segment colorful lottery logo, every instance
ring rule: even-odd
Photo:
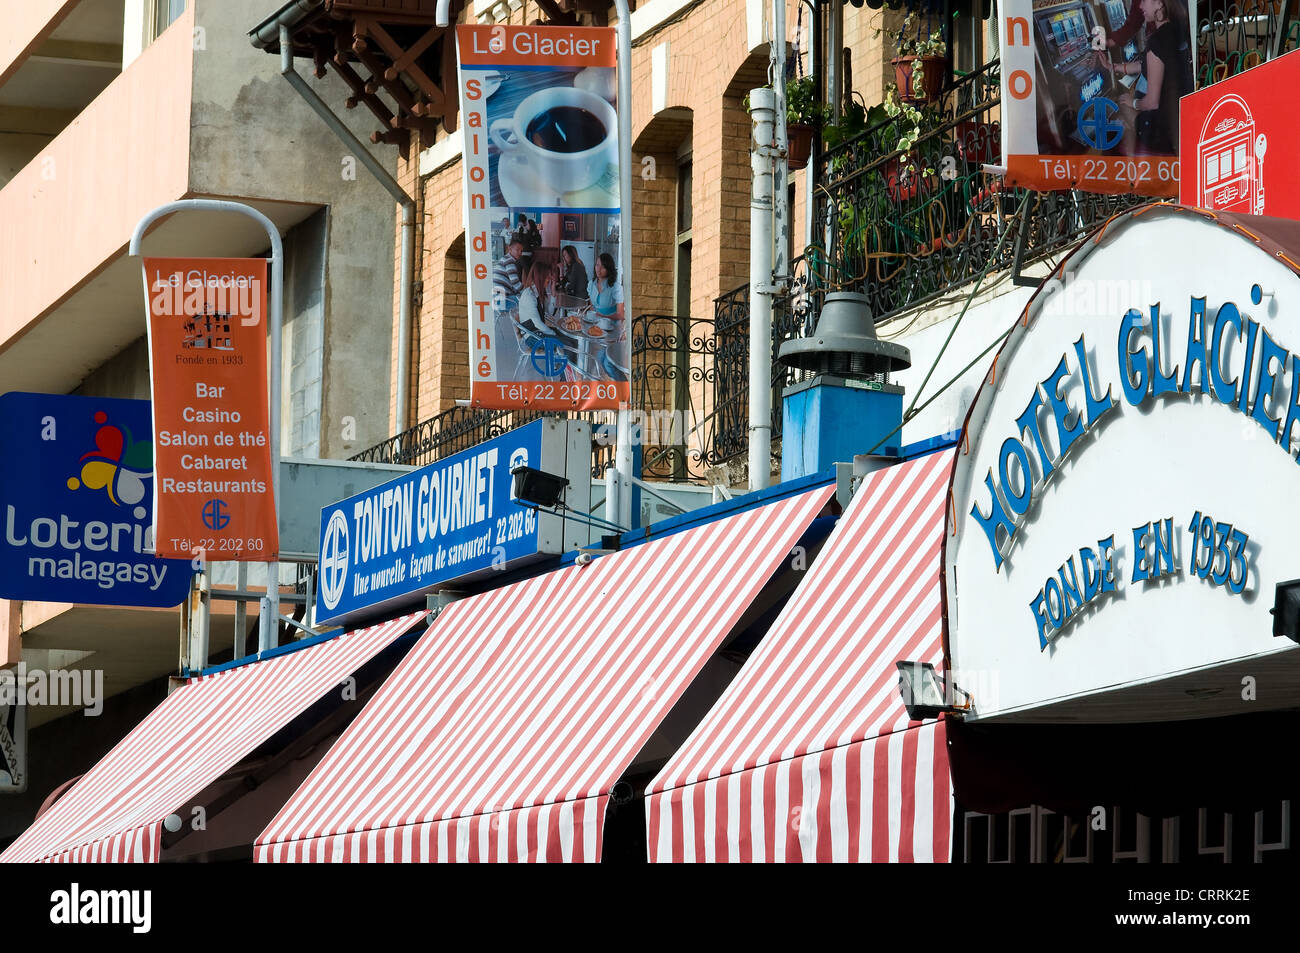
[[[81,456],[80,477],[70,477],[67,481],[68,488],[75,491],[82,487],[94,490],[104,489],[116,506],[134,506],[134,516],[142,520],[148,511],[142,504],[145,494],[145,480],[152,476],[153,453],[151,441],[136,441],[128,428],[107,424],[107,414],[100,410],[94,414],[94,421],[100,425],[94,436],[95,449]]]

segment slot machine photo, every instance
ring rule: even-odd
[[[1108,78],[1091,47],[1091,32],[1098,22],[1093,3],[1083,0],[1069,0],[1069,2],[1047,2],[1034,4],[1034,27],[1039,68],[1039,143],[1055,151],[1077,153],[1089,147],[1076,133],[1079,107],[1107,89]],[[1124,0],[1112,0],[1122,7]]]
[[[1264,207],[1263,172],[1264,153],[1267,145],[1266,137],[1258,133],[1247,103],[1240,96],[1229,94],[1220,99],[1208,113],[1201,129],[1197,150],[1197,192],[1200,206],[1208,210],[1261,214]]]

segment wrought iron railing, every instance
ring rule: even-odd
[[[717,424],[713,438],[713,459],[716,465],[747,454],[749,443],[749,359],[750,297],[748,285],[743,285],[715,299],[716,363],[714,406],[717,410]],[[782,342],[799,335],[799,326],[803,318],[788,308],[774,309],[771,360],[772,399],[770,420],[773,444],[782,436],[782,391],[793,379],[791,369],[779,361],[777,355]]]
[[[1197,28],[1197,86],[1202,87],[1218,82],[1300,46],[1300,13],[1296,0],[1199,0],[1196,4]]]
[[[713,320],[669,315],[643,314],[632,319],[632,431],[642,450],[642,476],[647,479],[684,482],[704,480],[704,471],[720,460],[713,442],[718,422],[714,410],[718,396],[715,361],[716,340]],[[615,412],[548,412],[452,407],[350,458],[355,461],[423,466],[475,446],[543,416],[582,418],[592,423],[594,433],[592,472],[598,479],[614,461]]]
[[[1025,192],[1004,188],[1000,177],[983,169],[1000,162],[1000,66],[995,60],[951,84],[936,103],[925,108],[921,134],[905,155],[896,148],[912,127],[904,115],[889,117],[820,157],[814,214],[817,225],[814,244],[795,262],[789,311],[796,317],[791,332],[806,334],[827,290],[851,290],[866,294],[877,322],[968,285],[982,272],[1014,271],[1018,265],[1063,250],[1113,214],[1148,200],[1138,196],[1111,196],[1069,191],[1031,195],[1020,232],[1005,241]]]
[[[645,314],[635,317],[632,329],[633,362],[632,391],[634,437],[642,447],[642,472],[644,478],[683,482],[704,480],[706,470],[717,463],[715,440],[719,418],[714,413],[719,395],[717,380],[717,338],[714,320],[659,314]]]
[[[518,410],[495,410],[457,406],[442,412],[352,457],[352,461],[423,466],[476,446],[493,438],[544,416],[595,418],[593,414],[558,412],[548,413]],[[593,475],[602,476],[607,465],[612,464],[613,448],[596,445],[593,452]]]

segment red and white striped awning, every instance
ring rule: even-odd
[[[269,659],[197,678],[176,690],[86,774],[0,856],[0,862],[158,862],[163,821],[301,713],[429,614],[420,612]]]
[[[258,839],[258,861],[594,861],[600,858],[604,815],[610,790],[832,495],[829,486],[775,502],[616,553],[454,603],[444,612]]]
[[[655,861],[947,861],[951,851],[951,796],[943,722],[910,723],[898,691],[897,660],[920,660],[942,665],[940,553],[952,453],[946,450],[869,475],[779,618],[714,707],[647,789],[648,855]]]

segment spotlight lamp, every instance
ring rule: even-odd
[[[1273,616],[1273,633],[1275,637],[1284,636],[1295,642],[1300,643],[1300,579],[1282,582],[1276,585],[1274,607],[1269,611]]]
[[[562,504],[562,497],[565,489],[569,484],[568,479],[533,468],[520,465],[511,469],[514,496],[518,500],[541,507],[552,508]]]
[[[627,528],[569,507],[562,498],[570,481],[563,477],[523,465],[517,465],[510,470],[515,501],[519,505],[571,519],[602,529],[613,529],[620,533],[628,532]],[[608,548],[616,549],[616,544]]]
[[[896,662],[899,673],[899,690],[909,717],[914,720],[933,719],[943,713],[964,714],[973,710],[973,701],[970,695],[956,686],[955,682],[947,683],[937,672],[933,664],[927,662],[907,661]]]

